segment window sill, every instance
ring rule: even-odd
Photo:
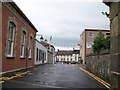
[[[21,56],[20,59],[24,59],[26,58]]]
[[[30,61],[32,58],[29,58]]]
[[[15,57],[10,57],[8,56],[5,58],[10,59],[15,59]]]
[[[26,59],[24,58],[19,58],[22,59]]]

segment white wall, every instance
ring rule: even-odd
[[[58,57],[59,61],[71,61],[71,58],[73,58],[69,55],[70,56],[66,55],[64,55],[60,56],[62,55],[57,55],[57,59]],[[67,60],[68,57],[69,60]],[[64,59],[65,59],[66,60],[64,60]]]
[[[79,54],[73,54],[72,57],[72,61],[74,61],[78,62],[79,58]],[[76,57],[76,58],[75,59],[75,57]]]
[[[40,44],[40,42],[36,40],[35,51],[35,65],[42,64],[42,60],[39,60],[39,58],[38,59],[38,61],[36,61],[37,56],[36,58],[37,51],[36,53],[37,49],[37,48],[42,51],[46,52],[46,56],[45,54],[46,60],[44,60],[44,63],[47,63],[47,50],[44,46]],[[39,57],[39,53],[38,56]]]

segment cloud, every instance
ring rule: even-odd
[[[32,1],[26,0],[14,0],[17,4],[22,10],[39,31],[38,33],[43,34],[43,36],[49,40],[50,35],[51,36],[55,37],[53,39],[54,43],[69,44],[79,43],[80,39],[80,35],[84,30],[86,28],[109,29],[109,19],[108,19],[104,16],[103,16],[101,12],[104,11],[105,11],[109,12],[108,7],[103,4],[102,1],[103,0],[97,0],[97,2],[95,2],[92,0],[85,0],[83,3],[83,0],[44,0],[35,0],[37,1],[30,0]],[[60,45],[56,45],[54,46],[58,46]]]

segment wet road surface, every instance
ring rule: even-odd
[[[43,65],[37,66],[29,71],[31,71],[31,73],[29,73],[29,74],[22,77],[20,77],[10,80],[6,81],[2,84],[3,88],[67,88],[65,89],[70,88],[90,88],[88,89],[93,88],[105,88],[104,86],[90,76],[79,69],[79,67],[82,67],[82,65],[76,64],[45,64],[47,65]]]

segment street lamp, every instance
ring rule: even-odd
[[[40,41],[44,41],[42,40],[44,39],[42,35],[40,38]]]
[[[40,39],[40,41],[44,41],[42,40],[44,39],[42,34],[36,34],[36,36],[41,36]]]

